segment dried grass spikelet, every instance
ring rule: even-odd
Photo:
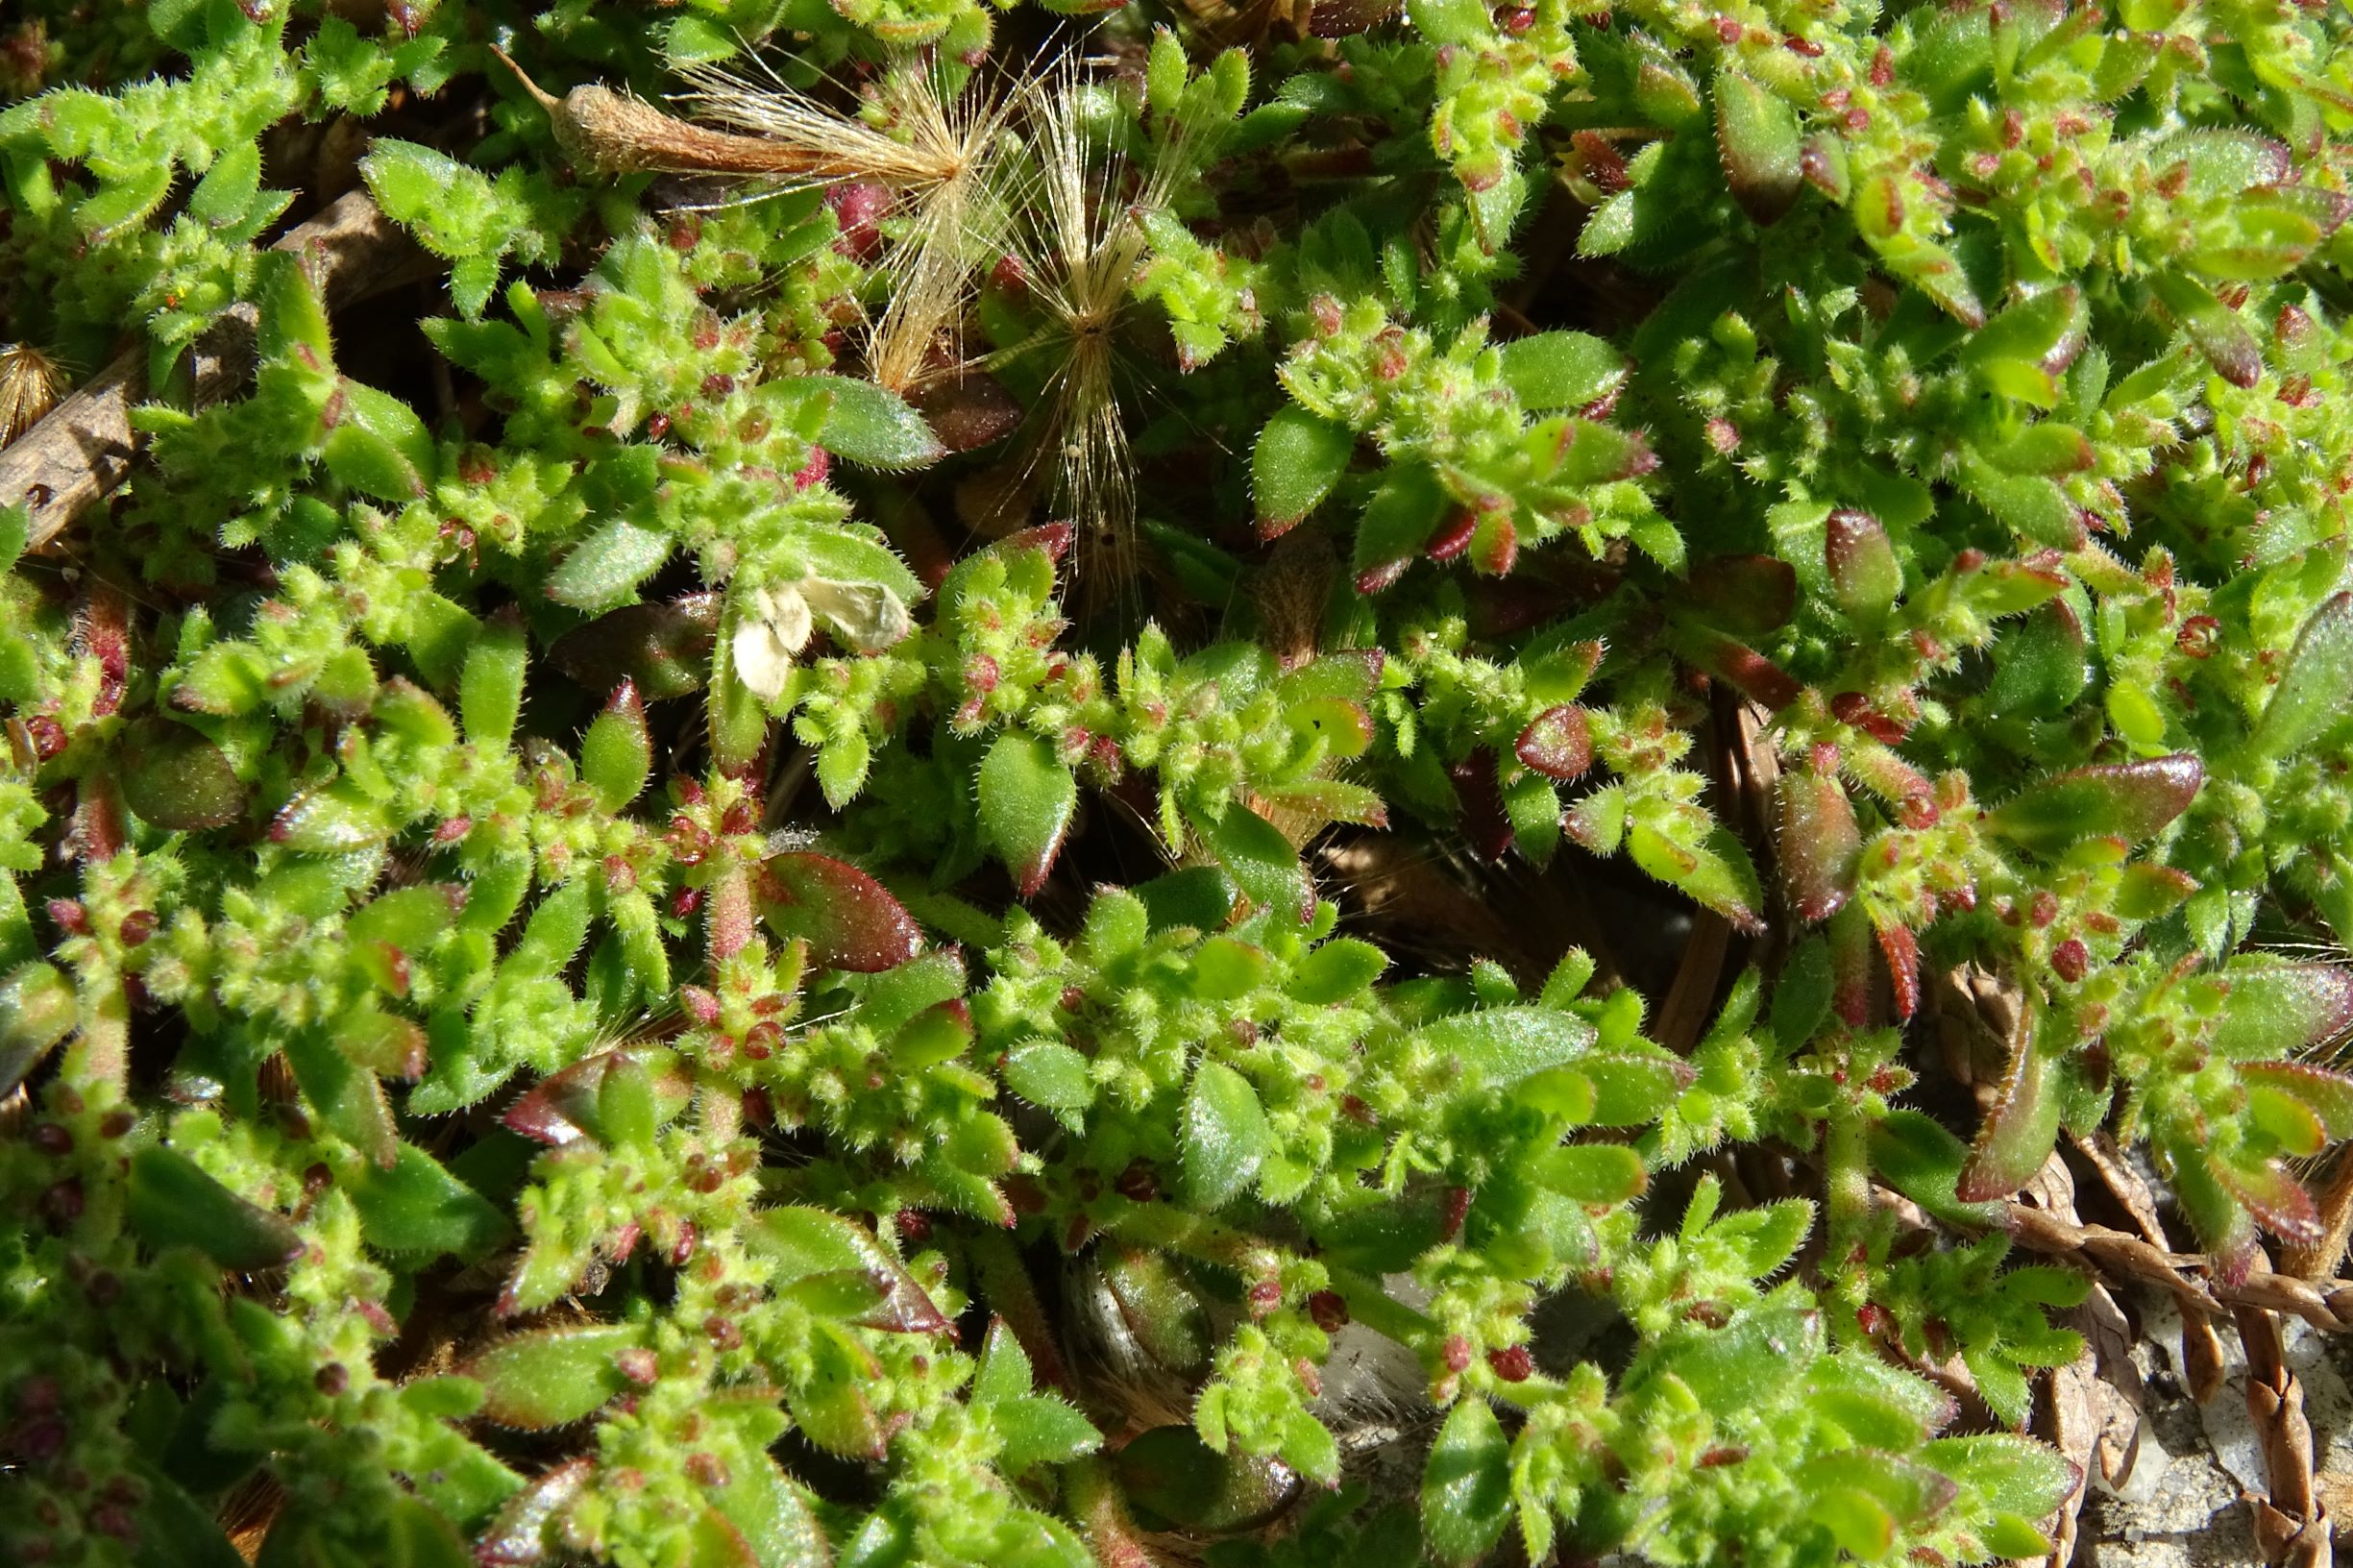
[[[879,125],[828,106],[762,65],[752,74],[708,65],[690,68],[680,102],[709,123],[676,117],[624,93],[590,84],[558,98],[540,89],[507,61],[547,112],[559,146],[574,163],[609,175],[645,172],[741,178],[771,193],[821,188],[848,182],[871,182],[888,189],[904,220],[883,261],[891,302],[867,343],[869,377],[903,394],[940,361],[955,363],[957,331],[972,290],[976,264],[1001,248],[1002,207],[993,187],[993,159],[1013,96],[983,91],[955,93],[938,71],[910,67],[888,74],[873,98]]]
[[[889,131],[830,110],[769,71],[763,80],[706,66],[689,72],[683,100],[708,118],[773,147],[797,149],[819,173],[785,183],[804,187],[845,179],[871,180],[892,191],[904,220],[884,259],[890,302],[867,342],[867,375],[877,383],[904,394],[944,363],[953,367],[959,356],[958,331],[981,263],[1002,249],[1006,218],[995,180],[997,148],[1017,95],[986,91],[953,94],[937,72],[909,69],[886,77],[875,101]]]
[[[0,346],[0,448],[11,444],[42,419],[63,395],[68,380],[61,364],[28,342]]]
[[[1045,364],[1044,394],[1037,423],[1006,492],[1025,496],[1050,478],[1050,507],[1115,551],[1115,576],[1130,580],[1135,498],[1132,458],[1116,383],[1119,358],[1115,333],[1148,244],[1141,218],[1168,207],[1185,163],[1182,126],[1132,195],[1124,193],[1134,168],[1116,150],[1091,159],[1083,117],[1084,85],[1074,64],[1068,63],[1025,85],[1020,103],[1032,141],[1032,164],[1014,203],[1021,215],[1007,236],[1032,305],[1045,319],[1028,338],[1001,348],[985,362],[993,366],[1037,356]]]

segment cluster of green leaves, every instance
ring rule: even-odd
[[[40,0],[5,38],[6,323],[74,365],[144,349],[146,459],[62,572],[1,512],[0,769],[0,1549],[26,1563],[238,1562],[223,1523],[266,1495],[262,1563],[1079,1564],[1134,1561],[1153,1530],[1209,1537],[1223,1567],[1558,1553],[1801,1565],[2026,1556],[2074,1476],[2018,1431],[1972,1431],[1922,1368],[1958,1363],[2012,1430],[2086,1282],[1981,1239],[2071,1129],[2150,1147],[2191,1233],[2232,1271],[2323,1226],[2290,1164],[2353,1133],[2353,1079],[2305,1058],[2353,1026],[2353,971],[2281,952],[2353,937],[2353,425],[2344,411],[2353,31],[2335,15],[2238,0],[1830,8],[1783,2],[1359,8],[1104,18],[1074,178],[1140,241],[1101,319],[1139,461],[1155,611],[1085,518],[1004,526],[1066,432],[998,412],[1041,398],[1032,280],[984,255],[966,364],[903,396],[857,377],[856,323],[881,313],[927,231],[877,184],[708,194],[585,169],[490,39],[545,80],[667,90],[681,68],[779,41],[779,93],[885,68],[988,93],[996,9],[946,0],[691,1],[656,12],[399,3],[367,32],[330,7],[181,0],[129,21]],[[1680,1051],[1592,958],[1428,974],[1356,933],[1301,849],[1323,831],[1459,836],[1481,859],[1616,858],[1756,945]],[[447,270],[447,297],[406,362],[331,319],[300,258],[264,251],[355,130],[354,179]],[[1950,1126],[1910,1102],[1926,988],[1964,965],[2000,978],[2019,1014],[1984,1116]],[[1349,1476],[1349,1367],[1386,1364],[1385,1399],[1443,1409],[1417,1498],[1370,1497]],[[1735,1209],[1694,1159],[1769,1139],[1821,1194]],[[178,369],[233,309],[257,324],[251,386],[192,409]],[[954,497],[1001,536],[953,551],[938,528]],[[1583,210],[1573,260],[1549,254],[1538,204]],[[1767,824],[1742,821],[1719,762],[1735,749]],[[1179,868],[1079,888],[1139,848]],[[1564,1344],[1538,1327],[1565,1302],[1603,1327]],[[1877,1182],[1945,1227],[1906,1231]]]

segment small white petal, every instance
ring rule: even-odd
[[[749,619],[736,630],[730,647],[738,675],[747,688],[766,701],[772,701],[781,692],[793,664],[793,654],[780,642],[769,622]]]
[[[810,604],[799,587],[786,585],[761,594],[768,606],[768,618],[777,639],[790,655],[797,656],[805,649],[814,632],[814,626]]]
[[[810,576],[800,584],[803,595],[833,630],[849,646],[863,652],[877,652],[894,645],[911,633],[912,622],[905,605],[893,589],[880,584],[834,582]]]

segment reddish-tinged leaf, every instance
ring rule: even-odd
[[[780,937],[807,939],[813,960],[825,967],[858,972],[878,972],[909,960],[920,947],[920,934],[914,920],[895,897],[869,874],[833,858],[811,852],[797,851],[772,856],[762,870],[757,891],[763,918]]]
[[[1448,770],[1462,808],[1461,827],[1474,849],[1485,860],[1499,861],[1510,846],[1514,834],[1503,803],[1493,755],[1483,748]]]
[[[1050,563],[1060,563],[1076,538],[1073,526],[1066,522],[1054,522],[1019,530],[989,547],[991,551],[1007,554],[1033,549],[1043,552]]]
[[[580,774],[606,813],[618,813],[641,793],[650,773],[652,752],[643,701],[633,681],[624,680],[613,692],[603,712],[591,723],[581,745]]]
[[[1504,576],[1510,574],[1516,563],[1518,549],[1517,527],[1510,514],[1500,509],[1481,513],[1479,527],[1471,542],[1470,558],[1474,570],[1490,576]]]
[[[1827,927],[1833,976],[1833,1007],[1839,1017],[1851,1028],[1861,1029],[1869,1023],[1872,990],[1872,927],[1860,905],[1850,903],[1832,917]]]
[[[2173,911],[2198,890],[2199,884],[2187,873],[2172,868],[2143,861],[2125,867],[2120,876],[2114,906],[2115,913],[2127,920],[2156,919]]]
[[[984,838],[1013,872],[1019,896],[1031,897],[1043,886],[1068,832],[1077,805],[1077,785],[1071,771],[1056,758],[1052,747],[1041,737],[1009,731],[994,742],[977,772],[977,814]]]
[[[1718,149],[1731,193],[1750,217],[1759,224],[1771,224],[1784,214],[1795,201],[1803,180],[1802,133],[1795,110],[1767,88],[1733,69],[1719,70],[1713,84]]]
[[[716,593],[701,593],[674,601],[632,604],[601,617],[558,638],[548,652],[560,671],[590,690],[612,690],[625,681],[632,682],[644,700],[656,700],[684,696],[700,689],[708,678],[723,597]]]
[[[1424,551],[1432,560],[1443,563],[1458,556],[1468,548],[1478,527],[1480,514],[1466,506],[1453,511],[1441,522],[1423,546]]]
[[[2237,964],[2218,976],[2230,990],[2212,1038],[2213,1048],[2220,1055],[2243,1062],[2286,1056],[2353,1029],[2353,969],[2321,963],[2261,963]]]
[[[1735,640],[1711,633],[1702,633],[1695,639],[1694,661],[1713,674],[1725,680],[1752,699],[1776,712],[1795,701],[1803,690],[1798,681],[1768,658]]]
[[[1894,1007],[1899,1020],[1908,1021],[1917,1010],[1921,996],[1920,961],[1917,940],[1910,928],[1892,919],[1882,922],[1875,921],[1878,942],[1889,968]]]
[[[621,1067],[625,1058],[646,1073],[652,1090],[654,1118],[657,1125],[683,1112],[692,1094],[693,1081],[674,1052],[650,1047],[625,1047],[585,1058],[545,1078],[518,1099],[501,1117],[502,1124],[523,1137],[550,1146],[561,1146],[582,1139],[601,1139],[605,1134],[599,1104],[607,1074]]]
[[[1325,821],[1342,821],[1364,826],[1386,827],[1387,821],[1386,806],[1369,787],[1344,780],[1311,778],[1295,784],[1267,788],[1257,799],[1263,804],[1282,808]]]
[[[1752,555],[1714,556],[1697,563],[1690,571],[1685,589],[1691,604],[1709,626],[1735,636],[1759,637],[1786,624],[1795,612],[1799,587],[1793,567],[1775,556]]]
[[[714,1505],[704,1507],[688,1530],[688,1560],[699,1568],[768,1568],[742,1531]]]
[[[595,1411],[622,1390],[626,1383],[615,1358],[642,1342],[643,1331],[625,1324],[588,1324],[514,1335],[475,1357],[458,1370],[482,1384],[485,1397],[481,1412],[493,1421],[523,1430],[542,1430],[570,1424]]]
[[[1888,535],[1876,518],[1864,511],[1843,508],[1830,512],[1826,525],[1825,561],[1835,598],[1849,618],[1866,625],[1876,625],[1893,605],[1902,589],[1902,572]]]
[[[336,1045],[354,1064],[381,1076],[412,1082],[423,1074],[429,1062],[427,1038],[421,1026],[411,1020],[364,1007],[342,1013],[332,1025]]]
[[[2180,272],[2160,272],[2151,281],[2151,287],[2161,304],[2217,372],[2237,387],[2251,388],[2261,380],[2264,364],[2261,348],[2237,313],[2225,306],[2198,282]]]
[[[2353,1137],[2353,1076],[2309,1064],[2292,1062],[2243,1063],[2238,1070],[2242,1080],[2296,1101],[2317,1115],[2329,1137],[2336,1139]]]
[[[1859,870],[1862,841],[1851,801],[1837,777],[1806,771],[1784,773],[1777,784],[1778,811],[1777,846],[1793,907],[1802,920],[1812,923],[1828,918],[1844,905],[1854,890]]]
[[[926,420],[940,443],[951,453],[971,451],[1005,438],[1021,423],[1022,407],[995,378],[984,371],[967,370],[925,382],[909,397],[912,404]]]
[[[2282,1163],[2274,1159],[2258,1165],[2245,1165],[2215,1160],[2212,1164],[2215,1176],[2264,1228],[2293,1245],[2309,1245],[2321,1240],[2326,1229],[2307,1190]]]
[[[712,958],[723,961],[732,957],[747,947],[754,933],[750,878],[740,864],[726,867],[707,891],[706,913],[706,940]]]
[[[1556,780],[1571,780],[1582,774],[1590,767],[1593,755],[1589,723],[1584,709],[1574,704],[1560,704],[1542,713],[1524,729],[1514,747],[1515,754],[1526,767]]]
[[[550,1529],[586,1488],[594,1474],[594,1462],[585,1457],[567,1460],[540,1476],[507,1500],[491,1526],[475,1548],[476,1560],[483,1568],[535,1568],[550,1561]]]
[[[1989,1201],[2009,1196],[2036,1175],[2055,1146],[2062,1106],[2050,1063],[2029,1035],[2018,1041],[1997,1100],[1988,1113],[1955,1190],[1960,1201],[1969,1203]]]
[[[2045,855],[2058,854],[2093,837],[2115,836],[2135,844],[2154,835],[2186,811],[2203,785],[2203,766],[2193,753],[2176,754],[2122,764],[2076,769],[2041,781],[1989,816],[1986,825],[2024,848]]]
[[[775,1262],[778,1285],[817,1275],[854,1271],[862,1274],[879,1289],[881,1301],[852,1320],[866,1327],[894,1332],[926,1334],[947,1334],[953,1327],[895,1254],[875,1236],[846,1216],[804,1205],[766,1209],[744,1234],[748,1244]]]

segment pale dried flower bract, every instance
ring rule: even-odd
[[[63,394],[67,379],[63,368],[53,358],[27,342],[0,346],[0,448],[13,442],[46,415]]]
[[[911,634],[912,618],[896,592],[883,584],[835,581],[809,575],[795,582],[750,590],[746,615],[731,639],[730,649],[739,679],[764,700],[773,700],[782,691],[794,664],[806,649],[820,621],[846,647],[863,653],[880,652]]]
[[[807,188],[843,180],[871,180],[890,188],[901,207],[900,223],[883,262],[890,303],[869,337],[868,377],[880,385],[902,392],[919,383],[937,361],[956,362],[960,324],[980,265],[1003,247],[1004,206],[993,188],[995,154],[1014,100],[1011,95],[952,91],[936,72],[911,69],[891,73],[877,90],[874,103],[889,130],[830,109],[769,71],[762,80],[713,66],[689,71],[682,101],[709,119],[793,153],[807,170],[799,176],[768,174],[785,188]]]

